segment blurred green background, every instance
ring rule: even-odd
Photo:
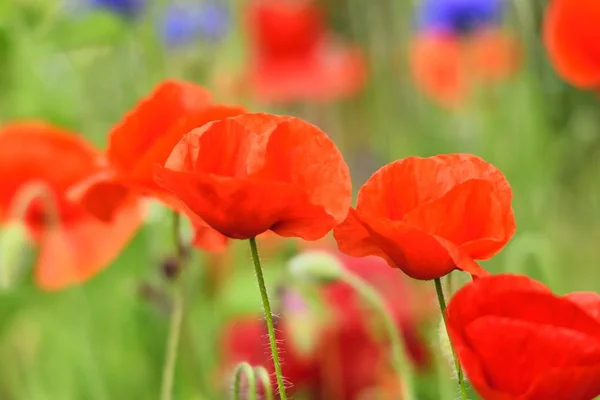
[[[492,271],[524,272],[550,285],[558,294],[576,290],[600,290],[598,260],[600,237],[600,118],[596,94],[577,91],[559,79],[548,62],[539,36],[544,0],[512,1],[507,24],[519,37],[525,52],[522,67],[514,77],[490,90],[482,90],[459,110],[445,110],[422,96],[411,81],[406,57],[413,32],[412,14],[415,4],[402,0],[323,0],[332,30],[364,48],[370,70],[367,85],[357,97],[326,105],[298,104],[286,108],[254,104],[247,98],[233,98],[222,90],[220,79],[240,72],[247,57],[240,12],[244,1],[225,2],[233,11],[233,20],[227,36],[217,41],[200,38],[181,47],[164,46],[154,20],[167,0],[160,2],[144,19],[129,21],[107,11],[80,12],[72,0],[5,0],[0,3],[0,120],[38,118],[76,130],[103,148],[110,127],[160,80],[172,76],[197,82],[213,90],[216,99],[242,103],[252,110],[294,114],[317,124],[337,140],[351,167],[357,189],[375,169],[389,161],[411,155],[426,156],[450,152],[467,152],[477,154],[503,170],[513,188],[518,231],[515,237],[499,255],[483,265]],[[43,293],[27,282],[0,295],[0,400],[60,400],[157,399],[168,324],[164,303],[169,289],[161,274],[160,263],[172,253],[166,211],[155,205],[145,227],[115,264],[84,285],[55,293]],[[201,286],[206,282],[205,255],[194,255],[187,292],[192,302],[186,316],[175,386],[175,399],[226,399],[226,381],[221,394],[205,392],[215,380],[217,327],[226,319],[262,309],[246,247],[240,244],[235,263],[236,272],[220,297],[211,300]],[[268,282],[274,286],[278,281],[284,256],[266,259]]]

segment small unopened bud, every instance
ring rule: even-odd
[[[309,281],[315,281],[324,283],[339,280],[343,273],[343,267],[340,261],[332,254],[328,252],[319,250],[313,250],[304,252],[293,257],[289,262],[289,269],[294,276],[302,280]]]
[[[8,289],[14,285],[19,276],[23,271],[25,261],[23,257],[24,252],[29,249],[29,238],[26,226],[22,223],[18,221],[11,221],[0,229],[0,289]]]
[[[235,369],[234,375],[233,396],[233,400],[257,400],[258,397],[255,371],[251,365],[246,362],[241,362]]]

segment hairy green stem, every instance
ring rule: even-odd
[[[403,400],[412,400],[416,399],[413,382],[413,372],[411,362],[407,354],[404,344],[402,335],[397,326],[387,305],[378,292],[374,288],[359,277],[351,272],[346,271],[341,274],[340,279],[351,287],[377,312],[383,323],[391,346],[393,366],[401,380],[400,385],[403,395]]]
[[[467,400],[467,396],[463,373],[461,366],[453,346],[450,341],[450,347],[452,351],[456,372],[462,400]],[[439,305],[442,316],[446,330],[447,332],[446,300],[445,300],[441,282],[440,277],[434,280]]]
[[[249,241],[255,272],[261,296],[268,332],[270,344],[279,392],[280,400],[287,400],[281,365],[277,347],[276,337],[273,320],[271,308],[265,283],[262,269],[257,246],[255,238],[250,238]]]
[[[179,214],[175,212],[173,214],[173,234],[176,251],[176,255],[178,270],[178,275],[175,277],[173,299],[169,331],[167,342],[165,361],[163,367],[160,400],[171,400],[172,396],[175,370],[184,312],[184,302],[183,283],[178,279],[182,269],[185,258],[185,249],[181,241],[180,230],[181,218]]]

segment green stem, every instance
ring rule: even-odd
[[[274,400],[274,396],[273,391],[269,374],[265,368],[261,367],[255,367],[255,373],[257,377],[260,381],[264,390],[265,400]]]
[[[459,362],[454,348],[450,342],[450,348],[451,348],[458,380],[462,400],[467,400],[467,396],[463,373],[462,369]],[[434,279],[436,291],[441,313],[444,321],[444,324],[447,330],[446,304],[440,278]]]
[[[250,364],[244,362],[239,364],[235,371],[234,378],[234,400],[240,400],[244,398],[248,400],[257,400],[256,381],[255,371]],[[245,374],[247,381],[247,397],[241,397],[242,391],[242,378]]]
[[[400,384],[403,392],[403,400],[412,400],[416,398],[413,383],[413,373],[410,359],[407,355],[401,333],[398,328],[387,305],[378,292],[373,287],[351,272],[346,271],[341,274],[340,279],[351,287],[378,313],[382,320],[391,346],[392,354],[392,363],[401,380]]]
[[[171,400],[172,396],[175,370],[178,350],[184,313],[184,298],[182,282],[178,279],[182,269],[185,257],[184,250],[180,235],[180,215],[174,211],[173,216],[173,235],[177,253],[176,253],[178,268],[178,274],[175,278],[174,286],[173,301],[171,312],[170,326],[168,335],[165,362],[163,366],[160,400]]]
[[[255,238],[250,238],[249,240],[255,272],[261,295],[269,337],[270,344],[277,381],[279,392],[280,400],[287,400],[280,359],[278,352],[275,331],[273,322],[272,313],[261,265],[259,255]]]

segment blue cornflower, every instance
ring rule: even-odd
[[[176,5],[169,8],[166,13],[163,20],[163,36],[165,41],[168,46],[175,46],[185,44],[194,40],[195,38],[200,37],[211,40],[218,40],[226,34],[229,28],[230,22],[230,16],[229,11],[226,6],[217,2],[211,1],[198,4],[180,5]]]
[[[138,16],[142,12],[147,1],[145,0],[90,0],[92,7],[103,8],[110,11],[127,18],[132,18]]]
[[[423,0],[418,12],[418,25],[420,30],[425,31],[433,31],[461,35],[467,34],[485,27],[499,23],[501,19],[503,10],[503,0]]]

